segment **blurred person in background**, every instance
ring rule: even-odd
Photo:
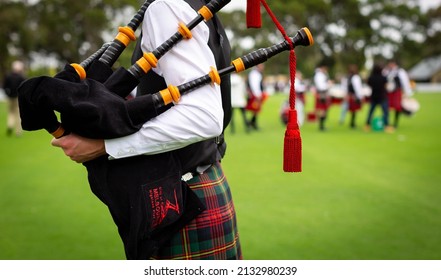
[[[297,117],[299,125],[300,126],[302,126],[304,122],[305,118],[305,102],[306,104],[305,95],[306,93],[308,88],[306,84],[303,79],[303,74],[299,71],[296,72],[295,81],[295,85],[296,99],[295,106],[297,113]]]
[[[258,116],[261,111],[263,104],[268,96],[265,91],[263,71],[264,71],[264,64],[259,64],[251,70],[248,75],[247,82],[248,98],[246,108],[246,110],[251,112],[252,115],[250,120],[248,121],[250,128],[255,130],[259,130],[258,120]]]
[[[247,93],[245,81],[242,76],[236,73],[231,73],[231,103],[232,107],[231,120],[229,125],[232,133],[235,133],[235,111],[239,111],[243,121],[245,130],[247,132],[249,132],[250,128],[247,120],[245,107],[247,103]]]
[[[345,89],[347,93],[345,98],[346,100],[347,108],[351,114],[350,125],[351,128],[356,128],[356,114],[361,108],[363,96],[362,80],[359,74],[358,66],[354,64],[348,65],[348,75],[346,81],[346,85]]]
[[[318,118],[319,122],[319,131],[326,131],[325,124],[327,116],[327,112],[330,105],[330,99],[329,92],[330,82],[328,72],[328,66],[321,64],[315,70],[313,80],[316,92],[316,114]]]
[[[343,76],[345,77],[342,77],[340,82],[342,93],[343,91],[345,95],[343,96],[341,104],[341,110],[340,115],[339,124],[342,125],[344,124],[349,107],[348,100],[346,97],[347,93],[347,84],[348,84],[347,80],[347,76]]]
[[[365,130],[370,132],[371,128],[372,116],[377,105],[381,106],[383,113],[383,123],[386,132],[390,133],[394,131],[393,127],[389,126],[389,108],[386,87],[387,82],[387,78],[383,74],[383,69],[381,65],[375,64],[367,81],[367,83],[371,89],[370,106],[366,122]]]
[[[18,92],[17,90],[21,83],[26,79],[24,73],[24,63],[21,61],[14,61],[12,64],[12,71],[5,76],[3,85],[7,98],[7,108],[8,112],[7,115],[7,136],[11,136],[14,131],[16,136],[22,136],[22,130],[18,102]]]
[[[395,60],[390,60],[384,70],[384,74],[387,78],[387,83],[386,87],[388,94],[389,109],[395,110],[393,125],[396,129],[398,126],[399,120],[402,110],[402,104],[403,95],[409,97],[413,95],[413,92],[408,74],[403,68],[401,68]]]

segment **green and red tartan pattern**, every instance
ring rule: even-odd
[[[187,182],[189,186],[196,194],[206,206],[207,209],[192,221],[169,241],[157,254],[151,258],[155,259],[196,260],[227,260],[242,259],[242,256],[236,220],[236,216],[229,186],[226,178],[219,164],[211,166],[203,175],[196,176]]]

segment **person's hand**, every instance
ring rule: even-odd
[[[51,142],[53,146],[62,148],[65,154],[72,160],[78,163],[82,163],[98,158],[98,157],[106,154],[105,147],[103,139],[93,139],[85,138],[75,134],[69,134],[57,139],[54,138]]]

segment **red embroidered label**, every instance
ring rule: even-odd
[[[174,190],[174,201],[173,203],[164,196],[163,189],[162,187],[157,187],[149,190],[149,196],[151,204],[152,212],[152,228],[155,228],[160,225],[167,216],[169,210],[174,211],[179,215],[180,214],[180,210],[177,197],[176,190]]]

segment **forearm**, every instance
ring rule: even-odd
[[[104,143],[104,140],[100,139],[93,139],[85,138],[75,134],[70,134],[57,139],[54,138],[50,143],[54,146],[63,149],[64,153],[74,161],[78,163],[83,163],[97,158],[101,156],[106,154]]]
[[[106,140],[105,145],[107,153],[115,158],[129,157],[141,154],[155,154],[182,148],[196,142],[216,137],[220,135],[222,131],[223,112],[221,111],[214,115],[208,108],[202,115],[199,108],[186,104],[180,104],[170,109],[153,120],[146,123],[138,132],[121,138]],[[212,106],[212,110],[218,110],[216,106]],[[192,93],[198,95],[206,92]],[[200,99],[196,101],[202,102]],[[186,103],[184,99],[182,102]]]

